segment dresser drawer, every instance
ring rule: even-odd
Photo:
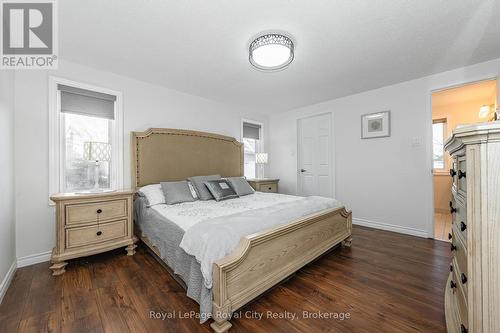
[[[459,194],[465,197],[466,197],[467,191],[466,170],[467,169],[466,158],[465,156],[459,156],[457,159],[457,177],[456,175],[457,181],[457,190]]]
[[[458,271],[455,270],[452,275],[451,283],[455,284],[455,288],[452,288],[453,296],[457,314],[459,319],[460,325],[462,325],[466,328],[468,328],[468,317],[467,298],[463,291],[465,290],[461,285],[460,278],[458,275]]]
[[[120,199],[108,201],[73,204],[65,205],[65,215],[66,225],[94,223],[98,220],[102,221],[127,217],[128,213],[127,206],[127,199]]]
[[[263,192],[276,193],[277,191],[277,184],[275,183],[264,183],[262,184],[258,184],[257,189],[257,191]]]
[[[98,225],[80,227],[66,228],[66,248],[72,248],[99,243],[127,236],[127,220],[121,220]]]
[[[467,248],[467,227],[468,229],[467,220],[467,211],[464,204],[459,199],[459,195],[455,202],[455,206],[457,210],[453,217],[453,234],[462,241],[465,247]]]
[[[454,249],[453,253],[456,261],[456,265],[458,265],[458,270],[455,269],[455,271],[460,272],[467,272],[468,265],[467,264],[467,250],[466,248],[460,239],[456,236],[455,231],[454,229],[453,232],[453,236],[452,241],[450,246]]]

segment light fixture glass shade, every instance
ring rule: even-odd
[[[268,154],[266,153],[256,153],[256,163],[259,164],[267,164],[268,162]]]
[[[84,142],[84,152],[83,157],[85,160],[96,161],[111,161],[111,146],[109,143],[99,142],[95,142],[89,141],[91,142]]]
[[[275,71],[283,69],[291,63],[294,57],[294,45],[291,39],[283,35],[274,33],[272,34],[267,34],[259,37],[250,44],[249,51],[249,61],[256,68],[267,71]]]
[[[491,109],[489,105],[484,105],[480,107],[479,114],[478,114],[480,119],[481,118],[483,119],[488,117],[490,113]]]

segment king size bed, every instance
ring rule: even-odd
[[[222,201],[208,200],[197,200],[169,205],[160,201],[155,205],[143,195],[137,195],[134,205],[135,223],[135,233],[185,288],[188,296],[200,303],[200,322],[213,318],[212,329],[217,333],[226,332],[230,329],[231,314],[324,253],[341,243],[345,246],[350,246],[352,229],[351,212],[334,199],[315,197],[299,197],[280,194],[255,192],[251,194]],[[227,179],[243,176],[243,145],[233,138],[210,133],[172,129],[150,129],[144,132],[132,132],[132,182],[140,194],[142,189],[164,182],[183,181],[193,176],[218,174]]]

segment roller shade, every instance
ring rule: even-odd
[[[59,84],[58,89],[61,93],[61,112],[66,113],[70,113],[103,118],[114,120],[114,103],[116,100],[116,96],[92,91],[68,86]]]
[[[249,138],[259,140],[260,138],[260,133],[261,125],[243,122],[243,137],[245,138]]]

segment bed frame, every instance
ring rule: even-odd
[[[232,313],[340,243],[344,246],[351,246],[352,214],[343,207],[335,209],[329,209],[303,219],[242,238],[233,253],[215,262],[213,269],[213,308],[212,313],[214,321],[211,326],[216,333],[227,332],[232,325],[229,321]],[[244,175],[243,145],[233,138],[216,134],[186,130],[153,128],[143,132],[132,132],[132,184],[139,187],[164,181],[183,180],[194,175],[220,174],[224,177]],[[159,257],[159,252],[136,227],[137,236]]]

